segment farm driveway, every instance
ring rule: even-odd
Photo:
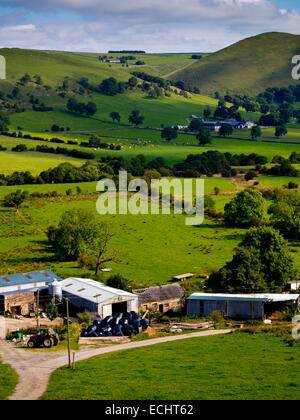
[[[12,400],[36,400],[40,398],[47,389],[51,374],[57,369],[68,364],[68,360],[66,352],[61,352],[53,353],[45,351],[32,351],[16,347],[12,343],[8,343],[4,341],[0,341],[0,353],[3,362],[12,366],[19,376],[19,383],[16,388],[14,394],[7,399]],[[202,337],[230,333],[232,330],[216,330],[212,331],[199,332],[160,338],[151,339],[139,342],[134,342],[95,349],[96,348],[79,350],[76,354],[76,362],[96,356],[122,350],[133,349],[163,343],[197,337]]]

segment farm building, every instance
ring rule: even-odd
[[[179,276],[174,276],[173,279],[175,281],[184,281],[191,278],[195,277],[195,274],[191,273],[185,273],[187,274],[177,275]]]
[[[166,312],[170,310],[177,311],[181,310],[185,304],[185,294],[179,284],[174,284],[172,285],[167,285],[147,288],[147,289],[136,290],[134,291],[139,297],[139,301],[140,309],[144,311],[151,309],[155,312]]]
[[[295,291],[299,290],[300,288],[300,280],[295,280],[297,281],[293,281],[289,283],[288,284],[288,285],[290,289],[290,290]]]
[[[187,298],[187,315],[208,316],[215,311],[221,312],[225,317],[243,319],[265,319],[270,316],[275,312],[289,306],[296,310],[300,303],[300,295],[284,294],[256,294],[252,295],[240,294],[206,294],[196,293]]]
[[[95,314],[101,318],[108,316],[114,315],[120,312],[128,312],[133,311],[138,312],[138,296],[134,294],[124,291],[109,287],[106,285],[90,279],[69,278],[60,282],[63,298],[69,298],[71,306],[76,308],[81,312],[86,310],[87,311]]]
[[[61,280],[52,271],[47,270],[37,272],[0,276],[0,312],[4,312],[8,311],[15,315],[20,315],[25,316],[30,314],[34,309],[38,289],[42,295],[48,296],[48,285],[56,280]]]

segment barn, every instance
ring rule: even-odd
[[[138,303],[138,296],[129,292],[109,287],[106,285],[90,279],[73,278],[69,278],[60,282],[63,298],[68,298],[71,306],[78,312],[82,312],[87,311],[101,318],[105,318],[107,316],[112,316],[120,312],[128,312],[133,311],[138,312],[139,308]]]
[[[288,294],[255,294],[251,295],[243,294],[219,294],[195,293],[187,299],[187,315],[208,316],[215,311],[221,312],[225,317],[241,319],[265,319],[270,316],[275,312],[289,306],[296,310],[300,303],[300,295]]]
[[[171,285],[166,285],[147,288],[133,291],[139,296],[139,305],[143,311],[149,310],[153,310],[155,312],[166,312],[170,310],[176,311],[180,311],[184,307],[185,303],[185,294],[183,290],[179,284],[173,284]]]
[[[41,296],[45,293],[45,297],[48,296],[48,285],[56,280],[60,280],[60,278],[50,270],[43,271],[33,272],[12,275],[0,276],[0,312],[8,312],[18,316],[26,316],[33,312],[36,302],[36,296],[38,290]]]

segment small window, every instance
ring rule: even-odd
[[[81,292],[87,289],[83,288],[81,289],[79,289],[78,292]]]

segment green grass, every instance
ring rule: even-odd
[[[0,400],[4,400],[8,398],[13,392],[18,382],[18,377],[14,370],[8,365],[6,364],[1,363],[1,358],[0,360]]]
[[[93,358],[76,364],[76,370],[72,371],[65,367],[58,370],[52,375],[48,391],[43,395],[43,400],[300,400],[299,365],[300,347],[288,347],[280,337],[261,335],[235,334],[233,335],[187,339],[179,342],[166,343],[138,349],[122,351]]]
[[[258,180],[262,186],[263,186],[271,188],[282,188],[287,185],[291,182],[296,183],[299,185],[300,180],[299,178],[287,177],[271,177],[265,176],[263,177],[259,177]]]
[[[222,50],[212,54],[208,57],[188,67],[177,72],[170,76],[171,80],[176,81],[180,80],[184,82],[189,86],[198,86],[203,94],[212,96],[217,90],[222,94],[230,93],[243,94],[254,96],[269,87],[281,87],[299,83],[291,78],[291,58],[299,51],[300,39],[299,35],[294,35],[279,33],[266,33],[250,38],[241,41]]]
[[[246,231],[242,229],[230,228],[206,218],[202,226],[185,226],[185,215],[116,215],[97,216],[99,222],[106,221],[114,235],[109,247],[117,252],[120,262],[107,264],[114,274],[119,273],[130,280],[131,284],[137,287],[149,286],[168,283],[173,276],[186,272],[192,272],[196,274],[208,274],[219,268],[232,259],[233,251],[243,238]],[[93,278],[94,272],[84,268],[80,268],[76,262],[63,261],[55,258],[51,249],[47,248],[45,230],[51,225],[57,225],[66,210],[80,208],[96,211],[96,195],[63,197],[36,200],[26,203],[19,214],[12,210],[0,206],[0,242],[1,274],[5,274],[38,270],[49,268],[62,278],[75,277]],[[31,192],[36,191],[44,192],[57,190],[64,194],[69,187],[76,193],[75,185],[64,184],[45,186],[28,186],[23,188]],[[220,186],[221,190],[234,189],[229,180],[208,179],[206,183],[206,193],[212,192],[215,186]],[[231,199],[231,195],[213,196],[216,203],[216,210],[223,211],[225,204]],[[300,251],[293,245],[293,255],[296,269],[300,268]],[[93,192],[95,182],[80,185],[84,191]],[[0,187],[1,197],[14,190],[12,187]],[[108,274],[103,274],[103,280],[107,279]]]
[[[85,161],[83,160],[72,158],[66,156],[49,154],[34,152],[21,152],[23,153],[4,151],[6,152],[0,152],[0,173],[7,175],[12,173],[16,171],[28,171],[32,173],[32,175],[39,175],[43,171],[57,166],[61,163],[65,162],[69,162],[77,166],[82,165]]]

